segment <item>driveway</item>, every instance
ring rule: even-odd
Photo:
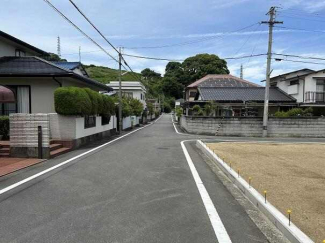
[[[0,242],[57,242],[140,242],[221,242],[217,230],[225,229],[224,233],[230,238],[230,242],[269,242],[239,203],[205,162],[192,141],[184,142],[185,148],[193,162],[194,169],[202,181],[199,186],[185,156],[180,141],[191,140],[197,137],[176,134],[169,115],[164,115],[156,123],[122,138],[66,164],[61,168],[42,174],[47,169],[66,161],[85,152],[87,148],[64,155],[22,172],[1,179],[0,188],[3,198],[0,204]],[[209,216],[211,208],[207,208],[207,198],[202,196],[201,185],[202,184],[219,219],[217,224]],[[28,187],[24,184],[26,179],[38,173],[42,173],[36,178],[28,179]],[[11,190],[10,185],[18,185]]]

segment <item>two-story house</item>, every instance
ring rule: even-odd
[[[317,114],[325,115],[325,70],[316,71],[309,69],[303,69],[279,75],[271,78],[270,82],[270,86],[279,88],[296,99],[299,106],[302,107],[313,107]]]
[[[122,96],[127,97],[138,99],[143,105],[145,110],[146,106],[146,89],[144,85],[140,82],[136,81],[123,81],[121,82]],[[117,93],[118,93],[119,89],[119,81],[111,81],[107,86],[111,88]]]

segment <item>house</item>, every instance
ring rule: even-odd
[[[325,70],[316,71],[309,69],[303,69],[283,74],[270,78],[270,86],[279,88],[283,91],[295,98],[297,100],[298,106],[303,107],[313,107],[315,113],[319,115],[325,115]]]
[[[140,82],[136,81],[123,81],[121,82],[122,96],[127,97],[138,99],[143,105],[145,110],[146,106],[146,89],[144,85]],[[111,81],[107,86],[114,90],[117,94],[119,90],[119,81]]]
[[[52,63],[62,68],[67,69],[74,72],[75,73],[89,78],[89,76],[86,70],[82,64],[81,62],[70,62],[60,61],[59,61],[52,62]]]
[[[151,98],[153,99],[147,99],[148,104],[149,103],[152,103],[153,104],[154,112],[159,112],[160,114],[161,110],[161,104],[159,100],[160,99]]]
[[[87,77],[70,70],[62,67],[38,57],[0,57],[0,85],[10,89],[13,93],[15,98],[15,103],[9,103],[0,100],[0,115],[7,115],[11,113],[55,113],[54,102],[54,91],[59,87],[69,86],[86,87],[90,88],[96,91],[110,91],[111,88]]]
[[[195,105],[199,105],[203,108],[206,103],[213,103],[216,107],[215,116],[262,116],[264,103],[265,88],[253,83],[231,75],[207,75],[207,76],[193,83],[186,87],[185,94],[186,99],[184,106],[187,116],[192,114],[191,108]],[[296,100],[292,97],[276,87],[272,87],[270,90],[269,108],[270,114],[274,113],[282,107],[296,107]]]
[[[0,57],[9,56],[23,57],[28,56],[34,56],[43,57],[48,56],[50,55],[46,52],[29,44],[10,35],[4,32],[0,31]]]

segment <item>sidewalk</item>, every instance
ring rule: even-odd
[[[0,158],[0,177],[11,173],[19,170],[36,164],[42,162],[46,160],[42,159],[35,159],[17,158]]]

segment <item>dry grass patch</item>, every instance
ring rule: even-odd
[[[221,143],[207,144],[219,157],[223,158],[229,164],[231,161],[232,167],[236,172],[239,168],[241,176],[248,181],[248,177],[252,177],[252,186],[263,195],[263,191],[267,190],[267,199],[285,215],[288,209],[292,209],[292,221],[304,232],[316,242],[322,242],[325,238],[325,144],[283,144],[261,143],[249,143],[237,142],[235,143]]]

